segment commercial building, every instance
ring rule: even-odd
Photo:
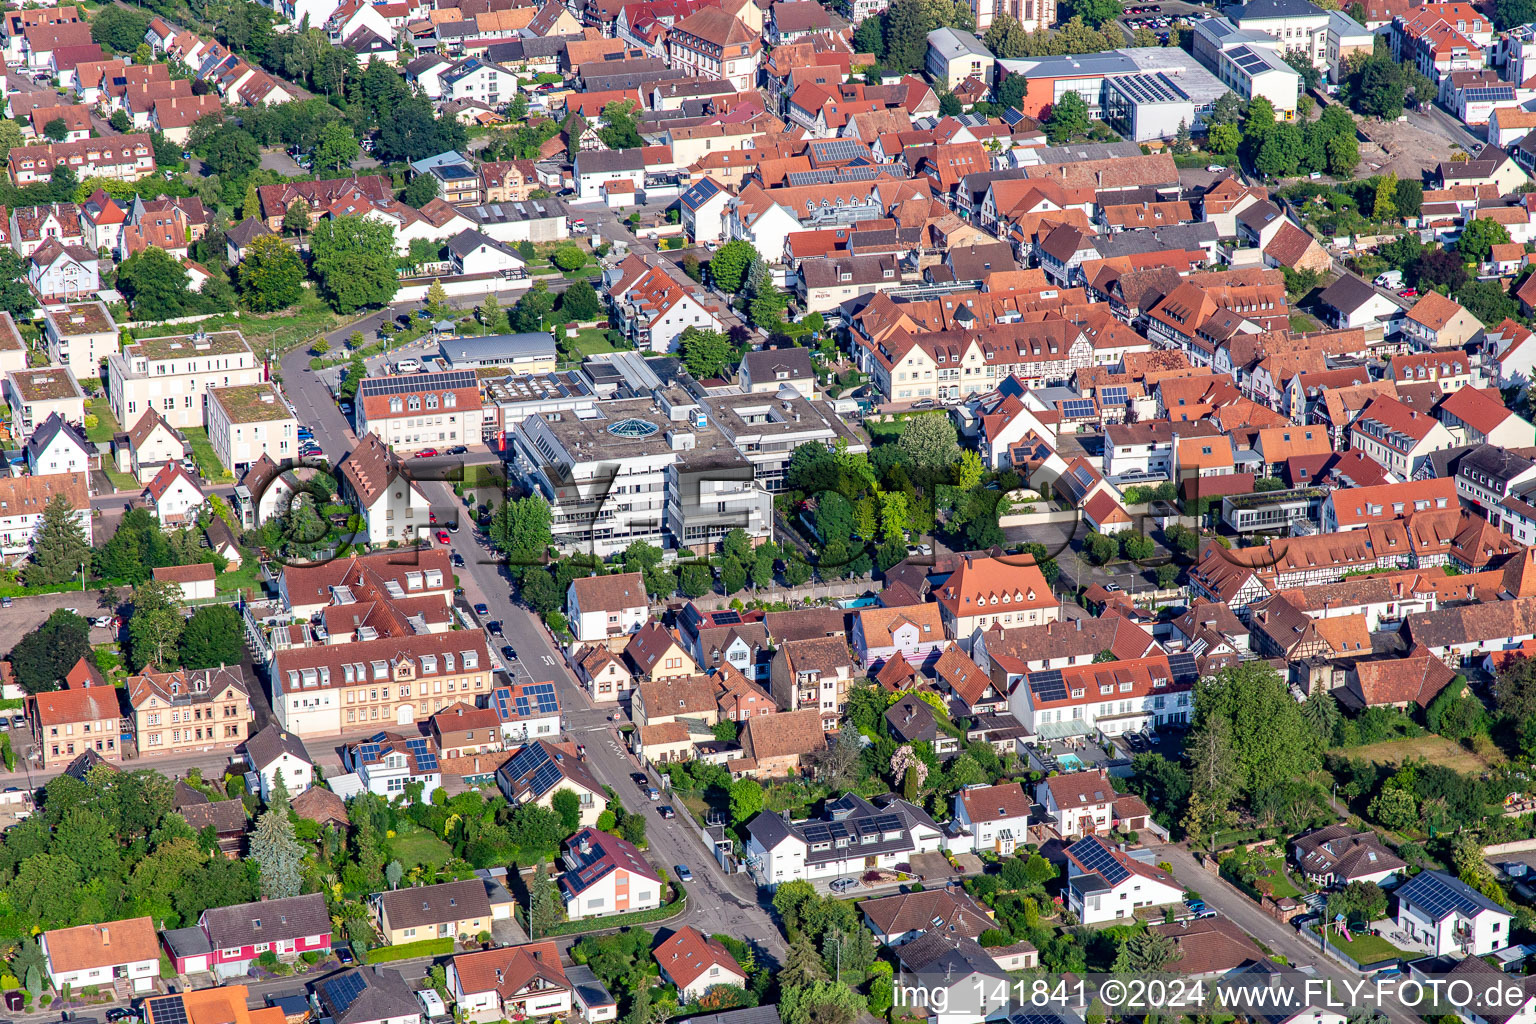
[[[143,411],[153,407],[172,428],[200,427],[206,423],[207,394],[214,388],[253,385],[261,380],[261,365],[240,331],[226,330],[139,340],[108,356],[108,397],[113,412],[120,423],[137,423]]]
[[[553,541],[562,548],[594,551],[604,556],[621,551],[635,540],[675,549],[693,528],[722,533],[736,526],[764,536],[768,522],[767,494],[758,488],[729,438],[713,424],[701,405],[678,386],[668,386],[654,392],[651,398],[619,400],[523,420],[513,434],[515,471],[553,506]]]
[[[446,372],[405,374],[364,379],[356,397],[358,435],[373,434],[394,452],[414,452],[429,448],[479,442],[482,435],[482,404],[476,375],[473,370],[455,370]]]
[[[255,384],[209,390],[207,433],[221,464],[236,474],[242,474],[264,454],[279,464],[297,455],[297,417],[283,397],[271,383],[261,382]]]
[[[558,355],[556,345],[549,332],[527,332],[476,337],[450,337],[439,339],[439,350],[442,357],[453,370],[475,370],[494,367],[507,369],[509,373],[519,376],[554,372]]]

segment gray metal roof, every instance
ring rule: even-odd
[[[553,337],[547,333],[527,332],[523,333],[444,339],[439,343],[441,352],[451,365],[459,363],[493,363],[545,357],[554,359],[556,347]]]

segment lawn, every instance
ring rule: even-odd
[[[194,460],[202,477],[210,482],[228,482],[233,479],[219,460],[211,444],[205,427],[186,427],[183,431],[185,437],[192,450]]]
[[[1334,929],[1330,927],[1327,934],[1327,939],[1330,944],[1346,953],[1358,964],[1365,966],[1402,958],[1403,952],[1382,938],[1368,933],[1352,933],[1353,937],[1352,941],[1347,941]]]
[[[106,466],[107,460],[103,459],[104,471],[117,491],[137,492],[142,490],[143,486],[133,474],[120,472]]]
[[[581,328],[575,337],[565,337],[563,330],[559,339],[559,346],[567,352],[582,357],[617,351],[607,338],[605,328]]]
[[[1317,321],[1305,313],[1294,313],[1289,316],[1289,321],[1291,330],[1298,333],[1306,333],[1320,330],[1321,328]]]
[[[418,865],[427,867],[435,871],[443,866],[451,856],[451,849],[447,844],[424,829],[409,825],[402,825],[396,836],[389,840],[390,849],[395,859],[399,860],[406,871]]]
[[[344,320],[321,301],[310,288],[305,288],[297,305],[286,310],[270,314],[233,314],[203,321],[196,325],[166,325],[135,330],[135,337],[180,336],[198,328],[211,331],[234,329],[240,330],[258,357],[270,347],[283,351],[340,325]]]
[[[231,594],[243,589],[259,597],[261,589],[259,563],[251,550],[242,549],[242,561],[239,569],[227,570],[216,577],[216,592],[222,594]]]
[[[89,400],[88,413],[97,417],[97,425],[87,431],[88,440],[92,442],[110,442],[115,434],[121,429],[111,409],[109,400],[104,396]]]
[[[1461,773],[1479,773],[1489,770],[1501,757],[1491,761],[1446,738],[1433,735],[1402,738],[1339,751],[1353,758],[1362,758],[1378,764],[1400,764],[1411,757],[1418,757]]]

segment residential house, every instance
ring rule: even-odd
[[[280,776],[287,793],[292,797],[304,792],[312,786],[314,762],[300,738],[275,723],[248,738],[245,745],[245,759],[251,770],[257,773],[259,780],[259,794],[266,803]]]
[[[497,769],[496,780],[503,795],[513,806],[531,802],[547,808],[551,807],[555,793],[567,790],[577,795],[582,827],[589,827],[595,824],[608,799],[607,792],[582,762],[573,747],[546,740],[535,740],[518,750]]]
[[[1442,871],[1427,869],[1408,880],[1394,892],[1395,911],[1394,920],[1398,927],[1404,929],[1411,940],[1429,945],[1432,955],[1458,954],[1479,957],[1509,945],[1509,932],[1513,917],[1509,911],[1455,877]]]
[[[1086,924],[1098,924],[1119,919],[1134,919],[1137,910],[1182,904],[1184,889],[1172,875],[1151,863],[1155,854],[1150,850],[1138,850],[1134,856],[1097,836],[1088,836],[1067,847],[1067,905]]]
[[[208,909],[200,916],[197,925],[206,935],[211,949],[210,967],[217,977],[225,979],[245,975],[262,953],[270,949],[283,962],[291,962],[304,953],[327,953],[331,946],[331,931],[326,925],[329,919],[324,899],[320,893]]]
[[[1016,559],[980,558],[967,555],[961,564],[938,589],[938,605],[945,631],[968,653],[971,648],[975,632],[999,623],[1005,628],[1054,622],[1059,616],[1059,606],[1051,589],[1030,556],[1020,556]]]
[[[129,678],[126,685],[129,706],[134,718],[134,732],[139,755],[203,752],[245,743],[253,716],[248,684],[240,665],[233,665],[216,669],[178,670],[167,673],[144,671]]]
[[[945,887],[904,893],[860,901],[857,906],[864,916],[865,922],[880,943],[887,946],[900,946],[936,928],[947,934],[978,940],[982,932],[995,927],[991,910],[978,902],[962,889]]]
[[[847,644],[842,638],[821,638],[781,643],[773,656],[770,691],[780,708],[790,711],[814,707],[820,710],[827,731],[836,731],[847,706],[847,695],[852,679],[857,676]]]
[[[366,535],[371,543],[381,545],[394,541],[410,542],[429,529],[430,503],[400,458],[373,433],[367,433],[342,458],[337,467],[345,493],[351,496],[362,511]]]
[[[96,457],[95,445],[88,440],[81,428],[67,423],[55,412],[28,438],[25,446],[26,466],[32,475],[89,474]]]
[[[758,885],[772,888],[789,880],[831,878],[850,873],[857,874],[872,867],[890,868],[909,861],[913,854],[936,851],[942,847],[943,832],[923,810],[903,800],[892,797],[879,806],[855,794],[849,793],[825,803],[821,818],[799,821],[769,810],[758,814],[747,825],[746,863]],[[752,725],[782,719],[797,712],[752,721]],[[833,824],[841,826],[834,835]]]
[[[43,769],[58,768],[68,764],[85,751],[92,751],[107,759],[117,760],[120,756],[119,739],[122,734],[122,719],[117,690],[107,684],[93,664],[82,658],[65,677],[63,689],[35,694],[28,698],[27,712],[33,741],[41,755]]]
[[[447,988],[455,1006],[469,1020],[483,1022],[564,1016],[572,1012],[575,987],[564,972],[558,947],[554,940],[475,952],[461,953],[453,957],[447,968]]]
[[[46,931],[37,938],[44,958],[44,973],[55,991],[65,986],[80,990],[88,986],[114,988],[121,982],[135,994],[151,992],[159,975],[160,955],[158,937],[151,917],[129,919]]]
[[[749,718],[739,734],[743,757],[730,763],[733,775],[770,778],[793,774],[800,770],[808,757],[826,749],[827,741],[819,709],[808,708],[797,711],[788,711]]]
[[[1067,840],[1112,831],[1124,825],[1133,830],[1144,827],[1150,812],[1140,800],[1132,796],[1122,796],[1116,793],[1103,768],[1050,777],[1036,784],[1035,799],[1043,808],[1055,831]]]
[[[587,827],[565,841],[564,870],[559,883],[568,918],[574,920],[652,909],[661,905],[665,897],[666,885],[659,874],[634,845],[619,837]]]
[[[604,576],[583,577],[572,581],[567,594],[566,615],[574,637],[578,642],[590,643],[637,632],[649,618],[649,600],[642,575],[638,573],[623,573]]]
[[[333,973],[315,984],[315,994],[322,1014],[331,1018],[337,1024],[422,1024],[424,1013],[414,991],[398,971],[375,967],[359,966]]]
[[[705,935],[690,924],[676,930],[652,950],[660,969],[662,979],[674,985],[680,1002],[685,1004],[697,1001],[717,986],[746,987],[747,973],[717,939]]]
[[[1443,350],[1464,348],[1484,330],[1482,324],[1457,302],[1435,292],[1429,292],[1420,298],[1402,319],[1402,332],[1410,343],[1426,349]]]
[[[166,463],[142,492],[142,498],[150,510],[163,525],[172,526],[186,522],[205,501],[205,496],[196,481],[181,463]]]
[[[485,880],[478,878],[423,886],[408,886],[372,895],[370,899],[381,939],[385,945],[397,945],[422,939],[443,937],[469,939],[491,929],[492,911]]]
[[[524,744],[535,738],[557,736],[561,730],[561,710],[559,700],[552,682],[521,681],[505,687],[498,687],[490,696],[489,707],[495,714],[502,739],[507,743]]]
[[[381,731],[342,748],[341,761],[343,768],[354,774],[364,790],[392,801],[404,795],[410,803],[410,787],[420,785],[419,799],[428,801],[441,784],[441,765],[428,740],[415,733]]]
[[[1002,857],[1011,856],[1020,844],[1028,842],[1028,829],[1033,801],[1020,782],[967,786],[954,796],[954,824],[962,836],[969,836],[960,843],[976,852],[990,852]],[[950,839],[950,848],[955,850],[957,841],[953,835]]]
[[[207,435],[222,465],[241,475],[265,453],[279,464],[297,457],[297,419],[293,410],[272,384],[262,382],[249,385],[210,389],[208,393],[207,418]]]
[[[499,750],[503,748],[503,738],[497,711],[491,707],[477,708],[460,701],[433,715],[429,722],[431,737],[440,755],[446,759]]]
[[[44,310],[43,339],[51,365],[66,367],[78,379],[96,379],[100,377],[102,361],[118,349],[120,338],[118,325],[102,301],[89,301]]]
[[[870,670],[899,655],[911,664],[922,664],[938,653],[946,643],[945,624],[940,606],[928,604],[891,608],[876,607],[859,609],[854,620],[852,646],[861,664]]]
[[[1292,857],[1298,870],[1313,884],[1329,888],[1340,887],[1356,882],[1367,882],[1390,885],[1405,868],[1405,862],[1389,850],[1375,832],[1358,830],[1346,824],[1336,824],[1308,831],[1292,840]]]

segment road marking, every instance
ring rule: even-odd
[[[552,657],[548,655],[543,655],[542,658],[543,663],[548,666],[554,666],[556,663]]]

